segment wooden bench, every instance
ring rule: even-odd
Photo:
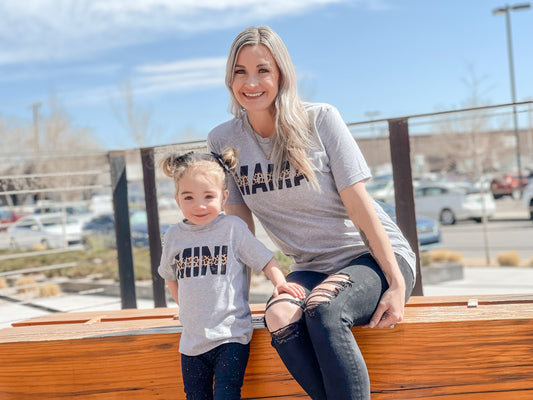
[[[369,367],[373,399],[486,399],[533,399],[533,295],[500,295],[496,296],[450,297],[414,297],[409,301],[404,321],[391,330],[352,328]],[[54,314],[17,323],[13,327],[0,330],[0,400],[60,399],[92,400],[97,399],[183,399],[178,343],[180,332],[179,321],[173,318],[177,309],[159,308],[147,310],[127,310],[104,312],[85,312]],[[263,305],[253,305],[255,327],[250,358],[243,388],[243,399],[297,399],[308,398],[288,373],[270,344],[270,338],[262,323]]]

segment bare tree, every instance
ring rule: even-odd
[[[441,117],[436,127],[436,137],[440,139],[435,147],[445,163],[444,167],[447,171],[456,170],[467,173],[468,177],[473,180],[479,179],[485,171],[491,169],[493,153],[491,153],[495,147],[494,142],[495,138],[488,134],[489,117],[484,109]],[[469,67],[469,77],[462,80],[472,94],[461,104],[461,108],[466,109],[481,107],[489,104],[480,91],[482,81],[476,77],[472,67]]]
[[[90,129],[76,127],[53,94],[47,104],[50,113],[34,112],[33,122],[6,120],[0,118],[0,130],[2,137],[7,139],[4,143],[2,154],[0,154],[0,173],[2,180],[0,187],[0,194],[9,206],[22,202],[26,196],[34,196],[39,197],[46,192],[59,194],[64,193],[67,198],[78,198],[81,193],[69,190],[74,187],[82,187],[92,184],[97,177],[89,175],[87,171],[102,163],[101,158],[97,161],[92,157],[87,157],[83,154],[99,152],[101,148]],[[9,193],[2,196],[2,192]]]
[[[138,147],[145,147],[150,141],[152,131],[151,126],[152,111],[135,105],[133,92],[130,80],[126,79],[119,85],[118,93],[119,102],[115,102],[111,98],[111,106],[116,117],[125,130],[130,133]]]

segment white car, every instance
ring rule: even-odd
[[[389,204],[393,204],[395,199],[394,184],[393,180],[392,175],[384,175],[380,176],[377,176],[366,182],[365,184],[367,192],[376,200]]]
[[[525,206],[529,213],[529,217],[532,221],[533,219],[533,179],[529,179],[528,183],[525,187],[524,186],[522,199]]]
[[[77,219],[68,216],[64,217],[60,214],[55,213],[51,214],[36,214],[27,216],[20,219],[11,225],[8,230],[9,241],[11,248],[18,249],[31,249],[40,246],[47,248],[59,248],[77,244],[81,244],[82,223]]]
[[[482,193],[477,190],[469,189],[460,185],[455,186],[447,182],[443,183],[435,182],[430,183],[421,183],[415,187],[414,192],[416,212],[438,220],[444,225],[450,225],[460,220],[467,220],[472,219],[480,223],[484,215],[488,218],[493,217],[495,210],[495,203],[491,192]]]

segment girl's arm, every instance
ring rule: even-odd
[[[276,297],[281,293],[287,293],[297,298],[301,299],[305,297],[305,290],[300,285],[291,282],[287,282],[284,275],[279,266],[275,258],[272,258],[263,269],[263,271],[267,277],[272,283],[274,286],[273,296]]]
[[[376,213],[373,202],[366,190],[364,182],[358,182],[341,191],[340,195],[349,216],[355,225],[370,253],[377,261],[384,273],[389,287],[382,297],[379,304],[367,327],[389,327],[403,319],[405,300],[405,281],[398,265],[388,236]]]
[[[177,304],[179,305],[178,296],[178,283],[177,281],[165,280],[167,286],[172,297],[176,303]]]
[[[228,204],[224,205],[224,212],[228,215],[232,215],[236,216],[240,218],[247,223],[249,229],[255,236],[255,228],[253,216],[250,210],[246,204],[242,203],[240,204]]]

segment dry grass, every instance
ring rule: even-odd
[[[27,275],[29,276],[23,276],[19,278],[15,281],[15,286],[21,286],[21,287],[17,289],[17,293],[23,293],[32,292],[36,290],[36,281],[34,277]]]
[[[507,252],[503,252],[499,253],[497,257],[497,261],[498,265],[503,266],[520,266],[522,262],[520,255],[515,251],[509,251]]]
[[[59,285],[55,284],[47,284],[39,287],[39,297],[50,297],[59,295],[61,292]]]
[[[429,251],[429,260],[432,262],[462,262],[463,258],[462,254],[459,252],[453,251],[446,249],[437,249]]]

